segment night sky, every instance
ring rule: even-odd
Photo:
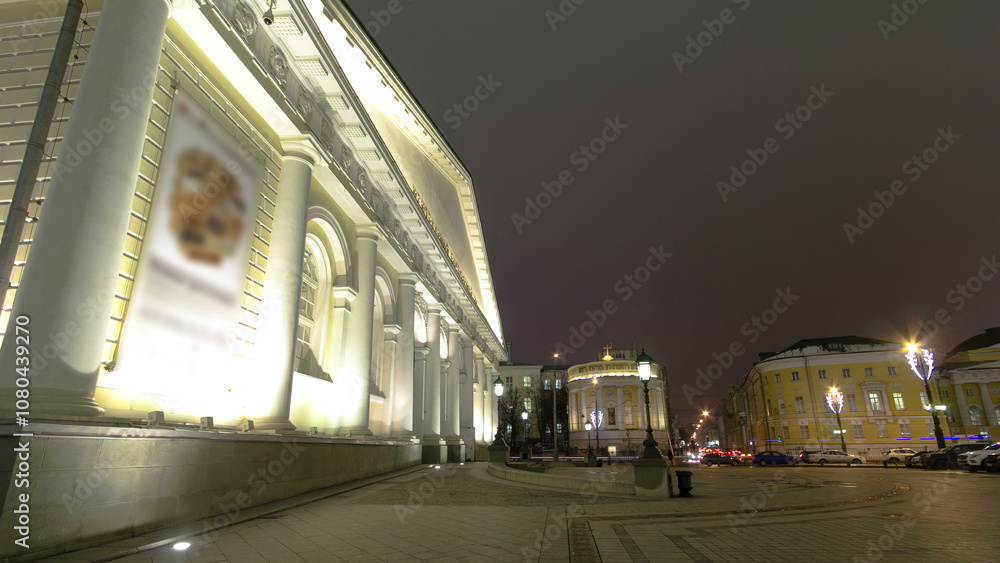
[[[350,5],[472,174],[505,333],[517,363],[549,363],[558,349],[570,364],[596,360],[606,343],[641,346],[668,370],[673,410],[685,422],[703,408],[716,406],[730,383],[746,373],[760,352],[778,351],[801,339],[853,335],[902,341],[938,314],[943,326],[927,325],[925,342],[941,357],[959,342],[1000,322],[1000,247],[998,243],[1000,116],[1000,3],[883,0],[767,2],[758,0],[587,2],[508,0],[491,2],[351,0]],[[740,352],[707,391],[688,400],[683,389],[732,348]]]

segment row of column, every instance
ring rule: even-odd
[[[31,333],[52,346],[46,349],[47,365],[31,374],[32,417],[96,416],[103,413],[94,398],[119,269],[154,91],[149,85],[157,70],[170,9],[169,1],[106,0],[66,131],[54,174],[7,328],[7,335],[14,335],[17,319],[29,318]],[[449,329],[448,360],[442,363],[438,347],[441,308],[431,305],[428,317],[428,342],[416,344],[413,332],[417,277],[411,273],[399,276],[397,315],[401,334],[391,336],[391,390],[388,409],[390,436],[401,438],[416,437],[445,446],[491,440],[496,407],[491,390],[493,370],[456,326]],[[262,299],[273,306],[258,326],[254,365],[255,379],[263,386],[245,410],[258,428],[293,429],[290,410],[299,299],[309,197],[314,167],[322,163],[321,152],[311,134],[283,138],[283,157]],[[346,406],[337,424],[341,434],[369,436],[369,370],[379,228],[372,224],[356,230],[355,295],[345,307],[348,333],[342,356],[337,363],[335,382]],[[114,135],[105,135],[87,157],[61,170],[58,163],[70,162],[70,151],[88,141],[88,134],[110,119],[115,125]],[[16,366],[15,338],[7,337],[0,355],[0,365]],[[124,91],[131,97],[133,111],[112,113],[106,100],[119,99]],[[13,397],[14,378],[3,379],[4,397]],[[12,401],[3,400],[1,411],[13,414]],[[80,315],[81,304],[88,304],[88,315]]]
[[[580,389],[570,392],[571,415],[571,429],[575,431],[583,431],[583,425],[589,418],[590,413],[595,407],[586,400],[588,389]],[[625,430],[624,403],[623,386],[616,384],[617,396],[617,402],[616,423],[614,428],[609,427],[603,397],[604,386],[596,386],[596,409],[605,413],[605,420],[601,428],[608,430]],[[657,430],[665,428],[666,424],[661,424],[661,415],[666,416],[661,410],[664,404],[662,397],[662,390],[650,384],[650,412],[652,419],[652,427]],[[640,428],[646,428],[645,400],[641,383],[636,386],[638,396],[633,398],[634,404],[638,410],[638,418],[637,423]]]

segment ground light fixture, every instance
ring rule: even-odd
[[[920,348],[917,343],[911,342],[907,345],[905,356],[911,368],[918,377],[924,382],[926,395],[928,403],[932,404],[932,396],[929,381],[933,372],[933,354],[930,350]],[[946,446],[944,436],[936,409],[928,409],[931,414],[934,426],[935,438],[939,449],[944,449]]]
[[[501,418],[499,415],[501,411],[501,407],[500,402],[501,398],[504,393],[504,384],[499,376],[493,381],[494,393],[497,398],[497,411],[498,415],[497,428],[495,439],[492,444],[494,446],[506,446],[501,435]]]
[[[641,459],[662,459],[655,440],[652,433],[649,395],[648,384],[651,377],[651,366],[653,362],[653,358],[645,354],[644,349],[635,362],[638,369],[639,377],[643,384],[644,388],[646,416],[647,423],[646,438],[643,442],[644,450]]]
[[[843,452],[847,453],[846,444],[840,418],[840,414],[842,410],[844,402],[844,395],[835,387],[831,387],[826,394],[826,400],[830,409],[836,413],[838,433],[841,439]]]
[[[187,550],[192,545],[188,542],[182,542],[184,541],[176,543],[172,546],[174,550],[180,551]]]

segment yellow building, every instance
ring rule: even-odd
[[[991,328],[982,333],[974,336],[957,345],[941,362],[941,375],[936,382],[940,390],[943,404],[948,407],[947,416],[954,434],[966,437],[976,436],[993,437],[1000,435],[1000,352],[1000,328]]]
[[[928,402],[922,381],[913,373],[905,358],[905,344],[855,336],[802,340],[776,354],[763,354],[738,387],[734,387],[727,398],[723,411],[732,411],[723,440],[725,447],[752,450],[776,449],[792,454],[803,450],[842,449],[842,439],[850,453],[877,460],[888,448],[909,447],[917,450],[936,449],[933,420],[925,406]],[[844,397],[839,423],[825,397],[835,387]],[[933,403],[942,404],[932,380]],[[945,417],[940,420],[946,436],[950,436]]]

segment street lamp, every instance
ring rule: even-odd
[[[826,396],[826,398],[829,408],[836,413],[838,430],[837,432],[840,436],[842,444],[842,448],[845,453],[847,452],[843,429],[841,425],[840,414],[842,410],[844,402],[844,395],[835,387],[831,387]]]
[[[918,344],[912,342],[907,345],[906,358],[911,368],[914,372],[924,383],[928,404],[932,404],[932,396],[929,381],[933,372],[933,353],[927,349],[921,349]],[[943,432],[940,423],[936,409],[929,409],[933,420],[935,437],[939,449],[944,449],[946,445]]]
[[[591,447],[590,432],[593,427],[592,422],[588,421],[585,424],[585,428],[588,434],[588,444],[587,455],[594,453]]]
[[[529,414],[525,408],[520,412],[523,423],[523,433],[524,435],[522,440],[522,444],[526,444],[526,440],[527,434],[526,425]]]
[[[595,439],[597,452],[600,453],[599,436],[599,429],[603,422],[603,410],[596,410],[590,412],[590,419],[592,423],[595,430]]]
[[[492,446],[506,447],[501,435],[501,407],[500,400],[504,392],[504,384],[499,376],[493,381],[494,393],[497,398],[497,404],[498,422],[497,431]]]
[[[647,424],[646,435],[646,439],[643,441],[644,451],[641,459],[662,459],[655,440],[652,433],[648,384],[651,377],[651,367],[653,360],[650,356],[646,355],[643,350],[636,360],[636,365],[638,369],[639,377],[644,386],[645,403]]]

